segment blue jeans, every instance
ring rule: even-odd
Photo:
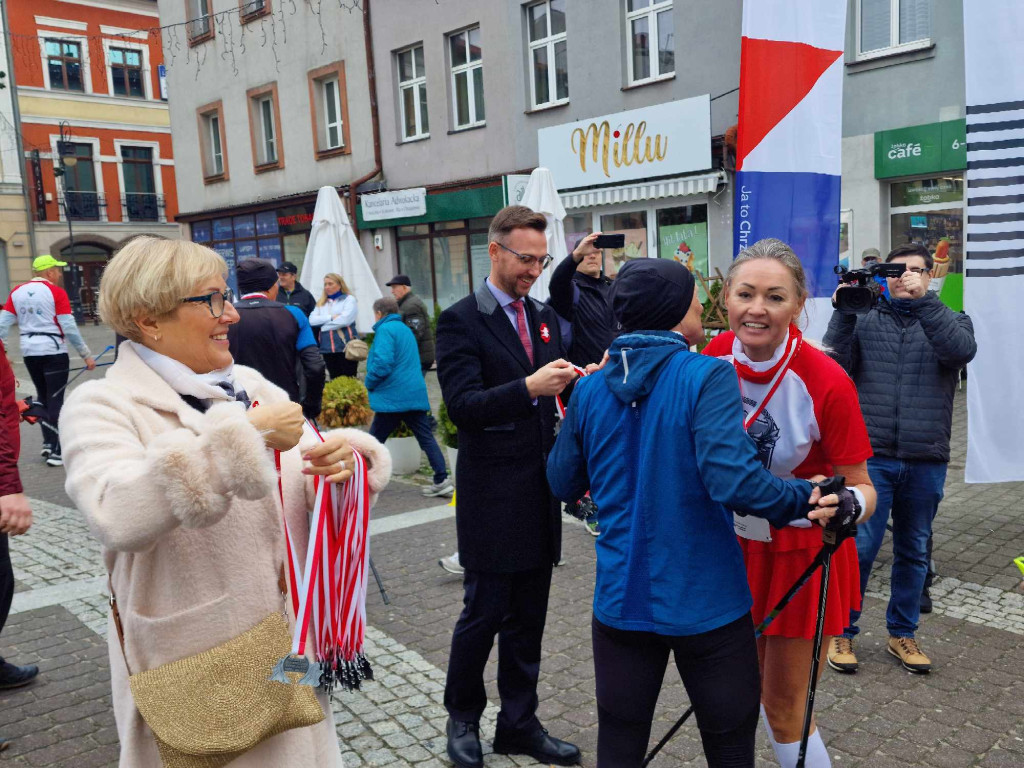
[[[371,435],[383,444],[394,429],[403,421],[414,434],[420,447],[426,454],[431,467],[434,473],[433,482],[440,485],[448,476],[444,457],[432,432],[429,421],[430,411],[408,411],[406,412],[376,412],[369,430]]]
[[[891,513],[893,533],[893,560],[891,572],[891,593],[886,616],[887,629],[890,635],[896,637],[914,637],[918,625],[921,594],[929,568],[927,547],[938,505],[943,497],[947,466],[944,462],[909,461],[877,456],[868,460],[867,465],[870,477],[877,493],[877,505],[873,516],[858,527],[856,542],[860,571],[860,589],[863,598],[873,563],[881,546]],[[857,624],[861,611],[851,611],[850,624],[844,633],[845,637],[854,637],[859,631]]]

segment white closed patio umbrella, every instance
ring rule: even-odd
[[[361,334],[369,333],[374,323],[372,305],[382,294],[367,260],[353,231],[348,216],[335,188],[331,186],[325,186],[319,189],[313,217],[311,232],[300,276],[301,283],[317,297],[322,293],[323,278],[328,273],[335,272],[343,277],[358,305],[356,324],[357,332]]]
[[[530,295],[541,301],[548,300],[550,277],[556,265],[567,256],[563,221],[566,214],[551,173],[548,168],[538,167],[531,174],[521,204],[545,215],[548,223],[546,233],[548,245],[548,252],[553,258],[552,262],[541,274],[532,287]]]

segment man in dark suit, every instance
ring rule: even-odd
[[[548,261],[545,217],[522,206],[508,206],[493,218],[489,232],[490,275],[475,292],[441,314],[437,328],[438,377],[449,415],[458,428],[459,454],[456,476],[456,520],[460,559],[464,573],[464,608],[453,633],[445,695],[449,756],[458,768],[480,768],[483,764],[477,724],[486,704],[483,672],[496,635],[499,644],[498,683],[501,705],[493,746],[496,753],[529,755],[545,764],[576,765],[581,757],[576,746],[549,736],[536,716],[537,686],[552,567],[561,554],[560,505],[550,492],[545,473],[546,460],[555,438],[555,397],[576,377],[572,366],[564,360],[557,316],[551,308],[527,296]]]

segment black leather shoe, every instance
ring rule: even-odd
[[[493,747],[495,754],[522,754],[527,755],[544,764],[550,764],[562,766],[571,766],[580,764],[581,755],[580,750],[574,744],[551,737],[545,729],[539,728],[531,734],[508,736],[497,734],[494,740]]]
[[[482,750],[479,738],[479,723],[455,721],[449,718],[446,725],[447,741],[447,754],[457,768],[483,768]]]
[[[37,665],[17,666],[4,661],[0,659],[0,689],[8,689],[20,687],[31,683],[39,673]]]

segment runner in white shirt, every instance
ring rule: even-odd
[[[55,259],[50,255],[42,255],[33,260],[34,279],[15,288],[10,294],[0,313],[0,341],[6,342],[10,327],[16,323],[19,325],[21,351],[26,366],[36,388],[37,400],[46,406],[48,417],[42,421],[43,437],[42,455],[50,466],[59,466],[63,464],[58,436],[56,430],[65,392],[53,393],[67,384],[69,363],[67,343],[71,343],[91,371],[96,363],[75,322],[68,296],[62,287],[62,269],[66,264]]]

